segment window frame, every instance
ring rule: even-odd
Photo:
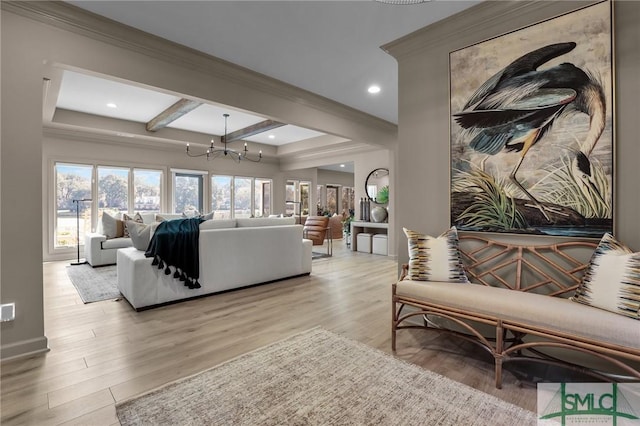
[[[171,176],[171,212],[175,214],[181,213],[183,212],[176,212],[176,177],[194,177],[199,179],[198,200],[199,205],[198,210],[202,215],[204,206],[208,204],[209,197],[207,192],[208,190],[208,182],[204,177],[209,175],[209,171],[196,170],[178,169],[170,168]]]
[[[216,177],[230,178],[230,187],[229,185],[230,198],[229,202],[230,208],[230,218],[236,218],[236,179],[248,179],[250,183],[250,216],[255,218],[256,207],[255,198],[256,194],[255,187],[257,181],[261,181],[262,185],[268,184],[270,193],[268,209],[270,213],[273,209],[273,179],[271,178],[250,176],[234,175],[211,173],[209,177],[210,187],[209,194],[211,201],[213,197],[213,185],[212,180]],[[210,211],[213,211],[213,207],[210,201],[209,206]],[[264,201],[264,191],[262,195],[263,203]]]

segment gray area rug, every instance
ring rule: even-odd
[[[117,287],[116,265],[98,267],[94,268],[87,264],[82,265],[73,265],[67,266],[67,274],[78,292],[84,303],[88,303],[119,298],[121,295]]]
[[[321,329],[314,329],[238,357],[218,366],[117,405],[117,415],[122,425],[372,425],[509,425],[536,425],[536,414],[417,366],[404,362],[378,350]]]

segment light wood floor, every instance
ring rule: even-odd
[[[319,326],[390,353],[391,283],[397,278],[395,261],[387,257],[350,252],[337,240],[332,258],[314,260],[312,275],[185,302],[137,313],[123,300],[83,304],[66,274],[67,262],[44,263],[45,331],[51,350],[45,355],[6,362],[1,365],[1,424],[6,425],[45,425],[54,424],[117,425],[115,403],[218,364],[228,359],[313,327]],[[535,388],[522,385],[507,372],[502,390],[494,389],[492,363],[463,344],[433,333],[404,330],[399,333],[397,356],[503,399],[534,411],[536,403]]]

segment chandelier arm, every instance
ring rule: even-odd
[[[251,158],[249,155],[249,151],[245,141],[243,151],[237,151],[227,147],[227,143],[228,136],[227,129],[227,120],[230,115],[225,113],[223,116],[225,121],[224,132],[224,136],[220,137],[223,148],[216,148],[212,138],[210,147],[208,148],[206,152],[198,154],[192,153],[188,142],[186,146],[186,154],[190,157],[201,157],[206,156],[207,160],[214,159],[223,155],[239,163],[243,160],[247,160],[256,163],[262,161],[262,150],[259,151],[258,158]]]

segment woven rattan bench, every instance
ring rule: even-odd
[[[398,330],[419,328],[457,336],[477,344],[491,354],[495,361],[495,383],[497,388],[501,388],[503,363],[517,361],[535,361],[564,366],[607,381],[622,381],[633,378],[640,379],[640,324],[638,320],[568,300],[578,286],[587,264],[580,258],[589,259],[597,244],[589,242],[566,242],[548,245],[529,246],[499,242],[476,236],[460,236],[460,251],[467,275],[472,284],[414,281],[407,278],[408,266],[404,265],[400,279],[393,287],[392,349],[396,351],[396,334]],[[550,356],[545,348],[559,348],[582,352],[605,361],[618,368],[622,374],[598,370]]]

